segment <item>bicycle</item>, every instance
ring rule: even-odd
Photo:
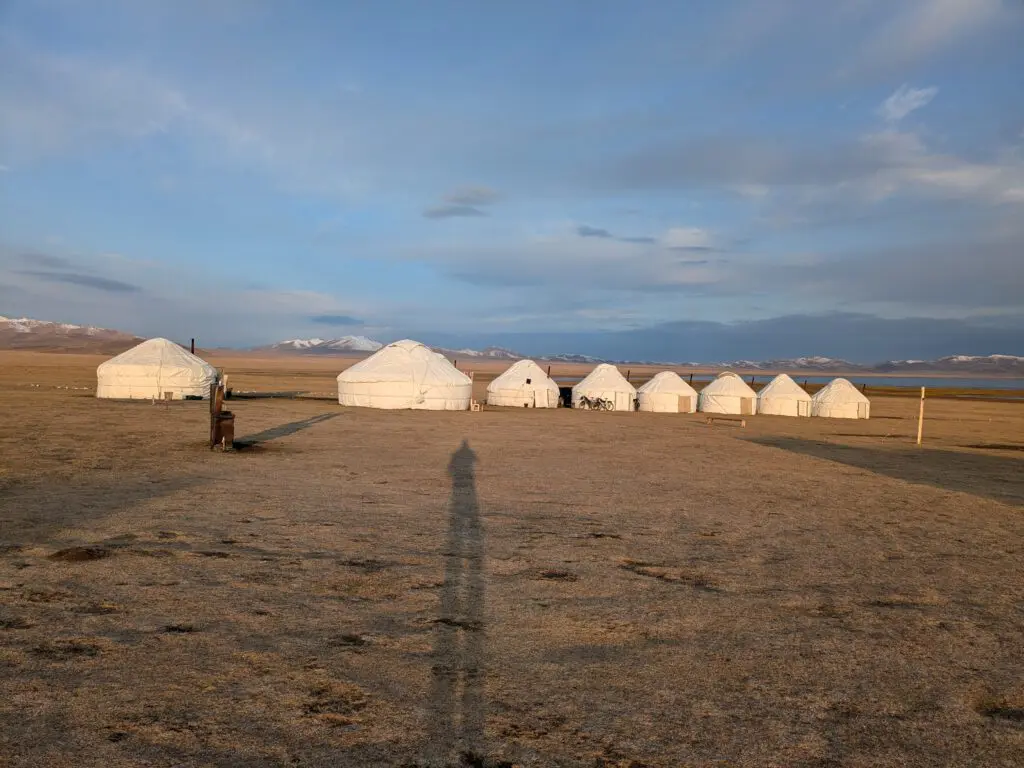
[[[599,397],[593,397],[581,396],[576,407],[580,409],[610,411],[614,410],[614,401]]]

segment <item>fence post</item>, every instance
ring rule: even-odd
[[[922,444],[923,430],[923,424],[925,401],[925,393],[926,389],[922,385],[921,392],[917,438],[916,442],[918,446]]]

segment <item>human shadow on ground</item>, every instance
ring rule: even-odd
[[[866,446],[851,446],[790,437],[759,437],[749,440],[755,443],[828,460],[855,467],[902,480],[985,497],[1008,504],[1024,505],[1024,462],[1015,458],[929,448],[874,448]]]
[[[452,479],[452,492],[449,506],[447,538],[443,554],[445,559],[444,579],[440,599],[440,614],[436,622],[429,710],[430,718],[425,756],[429,765],[471,764],[483,764],[485,709],[484,681],[485,645],[485,606],[484,537],[475,484],[474,467],[476,456],[465,439],[459,449],[453,453],[448,469]]]
[[[323,422],[338,417],[339,413],[324,413],[307,419],[281,425],[235,440],[233,445],[237,449],[243,449],[291,435]]]

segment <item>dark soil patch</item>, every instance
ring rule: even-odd
[[[32,653],[40,657],[57,660],[65,660],[84,657],[97,657],[101,651],[99,646],[85,641],[75,640],[65,640],[63,641],[49,641],[38,644],[32,648]]]
[[[328,645],[334,647],[352,649],[360,649],[370,645],[370,640],[364,636],[354,633],[345,633],[328,640]]]
[[[356,559],[346,559],[338,561],[338,565],[354,568],[362,571],[366,573],[375,573],[387,569],[394,564],[388,562],[371,558],[363,559],[354,558]]]
[[[199,632],[201,629],[195,625],[190,623],[175,623],[166,625],[162,628],[162,632],[170,634],[187,634]]]
[[[962,446],[969,448],[989,450],[1016,451],[1020,451],[1024,452],[1024,444],[998,443],[980,443],[976,444],[969,444]]]
[[[578,580],[578,576],[570,571],[554,569],[550,569],[539,572],[539,579],[573,582]]]
[[[995,719],[1006,720],[1013,722],[1024,723],[1024,705],[1017,702],[1010,702],[1006,700],[990,700],[982,702],[978,707],[977,711],[984,716]]]
[[[33,624],[18,616],[11,616],[0,616],[0,630],[15,630],[32,628]]]
[[[64,562],[84,562],[97,560],[106,558],[113,555],[113,551],[109,548],[98,546],[77,546],[60,550],[49,555],[49,559]]]
[[[671,583],[684,583],[703,591],[716,592],[721,591],[707,577],[700,573],[688,572],[676,567],[627,559],[620,562],[619,567],[635,574]]]

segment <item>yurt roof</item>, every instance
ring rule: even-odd
[[[721,373],[711,382],[703,388],[702,392],[717,395],[724,395],[740,397],[756,397],[756,393],[736,374],[731,372],[726,371]]]
[[[684,380],[676,373],[672,371],[661,371],[638,389],[638,393],[653,394],[661,393],[668,394],[676,394],[682,396],[694,396],[698,393]]]
[[[869,399],[862,394],[851,382],[844,378],[836,378],[813,396],[812,400],[817,403],[870,403]]]
[[[761,389],[758,396],[761,398],[777,398],[810,401],[811,399],[810,395],[802,388],[789,376],[783,373],[778,375],[767,385]]]
[[[635,389],[614,365],[608,364],[598,364],[575,388],[581,391],[589,390],[606,391],[621,391],[635,393]]]
[[[99,369],[121,366],[148,366],[172,368],[204,369],[208,374],[216,375],[216,369],[207,362],[170,340],[158,337],[143,342],[101,364]]]
[[[516,362],[507,369],[490,383],[487,390],[518,387],[525,383],[525,379],[531,379],[531,386],[547,383],[558,388],[542,368],[532,360],[524,359]]]
[[[340,373],[337,378],[339,382],[361,382],[414,381],[439,385],[462,385],[470,382],[469,377],[457,369],[445,358],[432,351],[424,344],[411,340],[401,340],[384,346],[372,355]]]

